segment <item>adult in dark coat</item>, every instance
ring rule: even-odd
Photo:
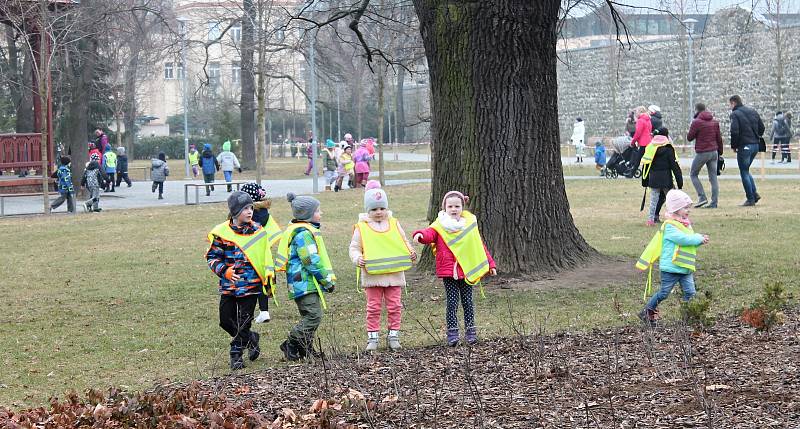
[[[744,105],[740,96],[736,95],[729,98],[729,104],[731,109],[730,120],[731,147],[737,154],[737,162],[741,179],[746,196],[746,200],[741,206],[754,206],[761,198],[758,192],[753,178],[749,170],[752,163],[759,151],[766,151],[766,146],[761,144],[762,137],[765,131],[765,126],[758,112],[751,108]]]
[[[719,190],[717,169],[719,157],[723,154],[723,143],[719,123],[714,117],[712,113],[706,110],[706,106],[702,103],[697,103],[695,107],[696,113],[687,135],[687,141],[695,141],[695,156],[691,166],[690,175],[692,183],[698,195],[698,203],[693,207],[717,208]],[[706,166],[712,190],[711,200],[709,204],[702,183],[699,178],[699,174],[704,165]]]
[[[652,226],[659,222],[659,213],[666,199],[666,193],[673,188],[682,189],[683,181],[681,169],[677,160],[675,151],[668,137],[668,130],[662,126],[657,132],[650,144],[658,147],[651,163],[643,167],[642,186],[650,188],[651,195],[647,225]]]

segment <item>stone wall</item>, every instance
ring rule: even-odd
[[[586,122],[586,136],[610,137],[624,134],[625,114],[635,106],[655,104],[661,107],[665,123],[673,136],[679,139],[686,134],[690,120],[688,92],[688,79],[687,40],[685,36],[665,40],[634,43],[629,50],[620,50],[618,45],[559,52],[558,81],[560,124],[562,141],[567,141],[571,135],[574,119],[580,115]],[[762,28],[750,28],[745,32],[737,33],[728,16],[710,27],[705,35],[695,35],[692,45],[694,69],[694,102],[704,102],[720,121],[724,140],[728,145],[729,121],[728,98],[734,94],[740,95],[746,104],[758,109],[768,129],[777,107],[776,53],[774,33]],[[784,52],[784,61],[782,111],[800,112],[800,50],[795,49],[794,42],[800,34],[800,28],[785,29],[787,43]]]

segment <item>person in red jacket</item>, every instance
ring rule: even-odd
[[[717,167],[719,158],[723,153],[723,142],[721,135],[719,122],[715,119],[712,113],[706,110],[706,106],[702,102],[695,105],[696,114],[687,134],[687,140],[695,142],[695,154],[690,171],[690,177],[693,185],[698,195],[698,201],[693,207],[717,208],[719,191]],[[708,174],[712,189],[711,202],[707,198],[703,186],[699,178],[699,174],[703,166],[707,167]]]
[[[415,231],[412,235],[415,241],[420,244],[432,244],[434,250],[437,276],[443,280],[447,297],[446,317],[447,327],[447,344],[452,347],[457,345],[459,341],[459,327],[457,314],[459,299],[464,310],[465,340],[469,345],[477,342],[477,335],[474,318],[474,311],[472,285],[477,282],[468,283],[465,273],[456,256],[447,244],[460,239],[468,238],[468,231],[474,229],[473,235],[478,233],[475,216],[463,209],[468,202],[468,197],[457,191],[451,191],[445,194],[442,203],[442,209],[439,213],[436,221],[428,228]],[[497,274],[495,262],[478,234],[478,241],[473,241],[483,247],[488,265],[488,270],[486,274],[493,276]],[[456,235],[456,237],[445,237],[442,233]]]
[[[636,169],[638,168],[646,147],[652,139],[652,122],[647,110],[644,106],[640,106],[635,109],[636,119],[636,130],[631,140],[630,145],[639,149],[632,155],[630,162],[632,166],[630,173],[625,177],[632,178]]]

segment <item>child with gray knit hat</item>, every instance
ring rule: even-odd
[[[284,231],[280,242],[276,259],[276,269],[286,271],[289,297],[296,302],[301,318],[297,325],[292,328],[286,340],[279,346],[287,360],[292,361],[319,355],[313,349],[313,343],[316,331],[320,324],[323,316],[322,310],[326,308],[325,292],[333,292],[336,278],[320,230],[321,215],[320,202],[315,198],[308,196],[298,196],[293,193],[287,193],[287,199],[291,206],[294,218]]]
[[[387,341],[388,346],[392,351],[400,348],[399,334],[402,310],[402,288],[406,286],[404,271],[410,269],[417,255],[400,224],[392,215],[388,203],[388,196],[377,181],[372,180],[367,182],[364,197],[364,208],[366,213],[360,213],[358,222],[354,227],[353,234],[349,248],[349,255],[352,261],[358,268],[367,299],[366,307],[367,351],[375,351],[378,347],[381,316],[384,301],[387,311],[388,332]]]

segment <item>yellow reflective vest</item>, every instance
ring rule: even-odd
[[[429,226],[438,232],[442,237],[449,249],[451,250],[464,273],[467,284],[473,285],[478,283],[490,270],[489,263],[478,228],[477,219],[473,214],[465,210],[461,216],[465,219],[466,223],[465,227],[462,231],[449,232],[442,226],[438,219]]]
[[[263,226],[267,233],[269,244],[270,247],[274,246],[281,238],[282,231],[279,225],[272,215],[270,215],[266,225]]]
[[[639,269],[643,271],[648,270],[648,278],[645,287],[645,297],[650,293],[652,282],[652,270],[655,263],[661,257],[663,246],[664,233],[665,229],[668,224],[687,234],[694,234],[693,229],[675,220],[665,220],[657,232],[648,244],[635,265]],[[687,269],[692,272],[696,271],[696,258],[698,246],[682,246],[676,244],[671,261],[676,266]]]
[[[382,232],[376,231],[365,221],[358,222],[354,227],[358,229],[360,233],[363,256],[366,272],[372,275],[392,273],[408,270],[412,267],[411,252],[406,243],[405,239],[399,231],[397,219],[389,217],[389,230]]]
[[[198,150],[193,152],[189,152],[189,159],[190,165],[194,166],[195,165],[199,165],[199,154]]]
[[[299,229],[306,229],[310,232],[314,238],[321,264],[330,275],[333,282],[337,281],[331,263],[324,240],[319,230],[313,224],[306,222],[296,222],[288,225],[281,235],[278,247],[278,252],[275,258],[276,271],[286,271],[289,258],[289,247],[293,238]],[[314,276],[309,276],[311,282],[313,282],[319,296],[323,309],[327,308],[323,292]],[[290,299],[293,299],[293,294],[290,290]]]
[[[649,175],[650,169],[655,156],[658,149],[665,146],[671,146],[671,142],[667,141],[661,144],[651,143],[645,147],[645,151],[640,161],[640,165],[642,169],[642,179],[646,179]],[[676,159],[678,161],[677,152],[673,150],[675,154]]]
[[[209,232],[208,238],[211,243],[215,236],[227,241],[234,243],[244,254],[248,261],[253,267],[261,280],[263,286],[269,284],[274,277],[275,272],[273,259],[270,248],[267,230],[263,228],[259,228],[254,234],[246,235],[239,234],[235,232],[230,228],[229,221],[217,225]]]

